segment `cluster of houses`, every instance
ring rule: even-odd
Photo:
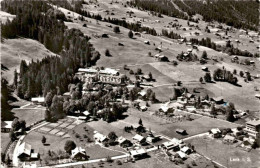
[[[176,158],[180,158],[184,160],[187,159],[188,155],[192,153],[194,151],[191,148],[186,145],[183,141],[176,138],[173,138],[172,140],[165,142],[161,145],[162,149],[164,149],[166,151],[167,155],[171,157],[172,159]]]
[[[223,143],[234,144],[232,143],[239,142],[240,144],[240,146],[247,150],[253,149],[252,148],[254,144],[260,145],[260,120],[251,120],[253,121],[249,121],[246,123],[246,127],[243,129],[234,128],[229,131],[224,135],[223,136],[223,132],[220,129],[216,128],[210,130],[210,136],[214,138],[223,138]]]
[[[18,149],[18,153],[17,154],[18,158],[22,161],[33,161],[38,160],[39,156],[39,154],[34,152],[34,151],[31,146],[31,145],[25,142],[23,142],[23,143],[19,145]]]

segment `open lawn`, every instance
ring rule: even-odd
[[[238,126],[238,125],[224,121],[211,118],[203,116],[198,118],[191,121],[183,120],[185,121],[180,122],[172,123],[166,120],[156,117],[151,117],[151,115],[147,112],[139,112],[138,110],[130,108],[126,114],[130,115],[123,120],[119,120],[118,122],[126,123],[130,125],[137,126],[138,126],[138,122],[140,118],[142,119],[143,123],[143,124],[146,128],[150,128],[159,134],[161,133],[162,134],[167,136],[171,138],[175,137],[178,138],[185,138],[194,135],[207,132],[209,130],[213,128],[233,128]],[[176,129],[183,129],[187,131],[188,135],[184,136],[180,135],[175,132]]]
[[[260,161],[259,154],[260,156],[260,151],[258,148],[257,150],[253,149],[249,152],[247,152],[235,146],[234,144],[232,145],[223,144],[221,140],[223,139],[213,139],[209,138],[206,136],[203,137],[201,137],[193,138],[187,141],[188,142],[195,146],[195,150],[199,153],[200,153],[228,167],[237,168],[253,167],[257,167],[260,165]]]
[[[21,120],[25,120],[26,121],[26,125],[28,126],[33,123],[38,121],[44,119],[45,109],[23,109],[19,108],[21,109],[13,109],[12,111],[16,117],[17,117]]]
[[[39,60],[47,56],[56,55],[47,49],[46,49],[44,45],[35,40],[23,38],[18,38],[20,39],[4,39],[4,42],[1,43],[1,63],[9,69],[9,71],[4,71],[3,76],[4,77],[8,80],[11,85],[15,68],[18,72],[20,68],[19,68],[21,60],[25,60],[27,63],[31,62],[32,58],[35,62],[38,58]]]

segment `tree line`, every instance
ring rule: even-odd
[[[43,43],[48,49],[61,56],[48,56],[41,60],[32,61],[28,64],[22,59],[20,66],[19,82],[16,73],[15,75],[14,84],[17,89],[17,93],[19,97],[27,99],[36,96],[46,95],[49,91],[54,90],[57,92],[62,93],[66,92],[68,84],[75,82],[73,78],[74,74],[78,69],[80,67],[88,67],[95,64],[100,57],[100,55],[89,42],[90,38],[84,35],[80,30],[74,29],[67,29],[63,21],[65,17],[57,10],[53,8],[43,1],[33,1],[30,0],[17,3],[14,1],[2,1],[3,10],[16,15],[16,17],[12,22],[8,22],[2,26],[1,32],[4,38],[13,38],[21,36],[23,37],[35,39]]]

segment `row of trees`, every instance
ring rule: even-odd
[[[213,74],[213,79],[216,81],[225,81],[230,83],[236,85],[238,81],[237,77],[234,76],[231,72],[226,70],[227,69],[221,69],[219,68],[215,70]]]
[[[162,30],[162,35],[172,39],[180,39],[181,37],[179,34],[175,33],[172,31],[168,32],[167,30],[163,29]]]

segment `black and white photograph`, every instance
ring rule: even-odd
[[[259,24],[260,10],[260,0],[0,0],[1,41],[0,46],[1,78],[1,168],[260,168],[260,28]]]

